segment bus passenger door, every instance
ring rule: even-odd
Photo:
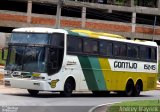
[[[51,75],[58,72],[61,68],[63,60],[63,50],[62,49],[54,48],[50,48],[49,51],[48,62],[47,66],[48,64],[47,68],[48,74]]]

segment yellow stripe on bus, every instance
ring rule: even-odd
[[[107,33],[100,32],[96,32],[88,30],[76,29],[72,30],[71,31],[79,33],[83,33],[88,35],[93,38],[96,37],[100,36],[104,36],[116,38],[125,39],[125,37],[119,35]]]
[[[99,58],[99,61],[101,68],[104,78],[104,81],[105,79],[107,89],[110,89],[111,85],[110,86],[111,83],[110,82],[111,78],[110,80],[111,76],[110,77],[111,69],[109,62],[107,58]]]

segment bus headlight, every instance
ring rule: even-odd
[[[33,73],[31,79],[36,80],[45,80],[45,77],[41,76],[40,77],[40,73]]]
[[[6,70],[4,72],[4,77],[7,78],[11,78],[13,76],[11,74],[14,72]]]
[[[11,74],[4,74],[4,78],[12,78]]]

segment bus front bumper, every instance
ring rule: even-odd
[[[22,79],[14,78],[16,79],[12,78],[5,78],[4,80],[5,86],[13,88],[15,88],[28,89],[35,90],[50,91],[51,89],[50,84],[46,81],[36,80],[26,79]]]

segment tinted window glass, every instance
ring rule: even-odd
[[[127,52],[126,47],[126,45],[121,43],[114,43],[114,55],[117,56],[122,56],[122,57],[126,56],[126,50]]]
[[[156,48],[152,48],[151,55],[152,60],[157,60],[157,52]]]
[[[147,51],[146,58],[147,59],[151,59],[151,48],[145,48],[147,49],[146,53]]]
[[[138,58],[138,46],[132,45],[128,45],[127,48],[127,56],[131,58]]]
[[[120,55],[120,51],[119,44],[114,44],[114,54],[115,56],[119,56]]]
[[[98,42],[95,40],[88,39],[84,40],[84,47],[83,51],[86,53],[98,54]]]
[[[144,46],[140,46],[140,58],[142,59],[146,59],[147,54],[146,50],[148,49]]]
[[[68,51],[71,52],[82,52],[82,39],[74,37],[68,37],[67,46]]]
[[[51,41],[51,45],[58,47],[64,47],[64,34],[60,33],[53,33],[52,36]]]
[[[126,56],[127,51],[126,46],[125,44],[121,44],[120,47],[120,56]]]
[[[112,43],[110,42],[104,41],[100,41],[100,54],[104,56],[111,56],[112,54]]]

